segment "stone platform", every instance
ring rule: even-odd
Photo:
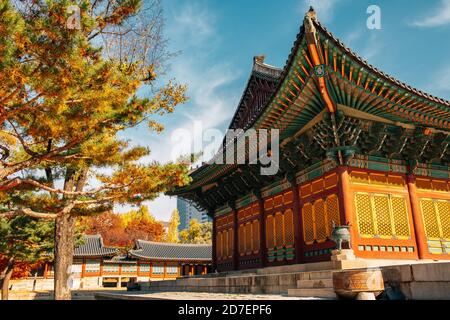
[[[330,299],[336,299],[332,285],[332,273],[339,270],[333,268],[335,261],[317,263],[293,265],[252,270],[239,271],[178,279],[174,280],[149,282],[140,283],[142,295],[146,292],[183,292],[225,294],[280,295],[294,297],[310,298],[314,297]],[[400,290],[407,299],[450,299],[450,262],[414,261],[365,260],[363,264],[365,267],[381,267],[386,288],[390,287]],[[360,261],[355,265],[360,265],[362,261]]]

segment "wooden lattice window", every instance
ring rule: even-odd
[[[245,254],[245,226],[242,224],[240,224],[238,230],[238,240],[239,254],[241,255]]]
[[[355,197],[356,203],[356,213],[358,224],[358,228],[360,236],[365,237],[379,237],[387,239],[397,238],[400,239],[408,239],[410,236],[410,230],[406,197],[400,196],[381,194],[357,193]]]
[[[229,256],[227,257],[231,258],[233,256],[234,250],[233,244],[234,242],[234,231],[231,227],[228,231],[228,250]]]
[[[318,242],[322,242],[326,240],[327,236],[327,222],[326,213],[325,209],[324,202],[321,198],[320,200],[317,200],[314,204],[314,220],[315,234],[315,238]]]
[[[374,205],[376,216],[377,235],[384,237],[392,237],[393,233],[392,226],[392,222],[391,211],[389,207],[389,195],[374,195],[373,199],[374,201]]]
[[[216,244],[216,248],[217,252],[216,254],[219,260],[223,258],[222,245],[222,232],[218,232],[218,234]]]
[[[224,230],[223,232],[222,239],[222,247],[223,252],[222,254],[223,258],[225,258],[229,256],[229,254],[228,249],[229,251],[228,244],[228,230]]]
[[[358,225],[358,229],[361,236],[366,237],[372,237],[375,233],[374,216],[372,210],[371,198],[370,198],[369,194],[359,193],[355,195],[356,201],[356,205]]]
[[[443,239],[450,240],[450,202],[443,200],[421,199],[420,203],[421,203],[423,218],[426,234],[429,239],[436,240]]]
[[[274,219],[273,215],[268,215],[266,219],[266,244],[268,249],[272,249],[275,247],[275,243],[274,232],[275,231],[274,226]]]
[[[288,246],[293,246],[294,244],[294,230],[293,217],[293,213],[292,209],[288,209],[284,214],[284,220],[285,240],[285,244],[288,248]]]
[[[252,253],[252,225],[251,223],[247,223],[245,226],[245,239],[246,237],[245,244],[245,251],[247,255]]]
[[[252,239],[253,243],[252,248],[254,253],[255,253],[259,252],[260,248],[260,225],[259,220],[254,220],[253,223],[252,228],[252,232],[253,236]]]
[[[441,228],[442,238],[449,240],[450,238],[450,201],[437,201],[437,203],[436,203],[439,215]]]
[[[394,220],[394,226],[396,237],[406,239],[410,237],[410,232],[408,214],[406,199],[403,197],[392,196],[392,209]]]
[[[313,211],[313,207],[311,203],[307,203],[303,206],[302,210],[303,228],[304,240],[306,244],[310,244],[313,243],[314,239],[314,230]]]
[[[326,203],[328,222],[328,226],[327,235],[330,236],[332,231],[333,225],[333,221],[335,225],[341,225],[340,220],[339,201],[337,195],[331,195],[326,199]]]
[[[278,249],[279,248],[284,246],[284,240],[283,221],[283,216],[281,212],[277,212],[275,215],[275,245]]]

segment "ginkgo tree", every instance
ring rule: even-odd
[[[118,138],[117,132],[146,122],[152,130],[161,131],[163,127],[154,120],[154,115],[160,116],[172,112],[176,106],[186,101],[186,87],[173,81],[162,82],[158,78],[158,72],[163,72],[164,63],[168,55],[162,35],[163,18],[160,4],[156,1],[124,0],[35,0],[13,1],[0,0],[0,216],[7,218],[22,215],[55,221],[55,299],[71,299],[71,292],[68,286],[74,246],[74,225],[77,217],[108,211],[116,204],[135,204],[154,199],[160,193],[188,183],[188,166],[184,163],[145,163],[141,159],[149,154],[149,150]],[[73,18],[73,10],[67,10],[75,5],[78,9],[79,28],[69,27],[68,21]],[[136,94],[141,85],[149,85],[151,93],[143,97]]]

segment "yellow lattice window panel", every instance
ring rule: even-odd
[[[331,195],[326,199],[326,203],[328,222],[328,226],[327,235],[330,236],[332,231],[333,225],[333,221],[335,225],[340,225],[340,220],[339,203],[337,195]]]
[[[246,254],[251,254],[252,250],[252,225],[251,223],[247,223],[245,226],[245,250]]]
[[[395,234],[398,238],[402,239],[402,238],[406,239],[410,237],[410,232],[408,214],[407,206],[406,202],[406,198],[393,196],[391,199],[392,201],[392,211],[394,220],[394,224]]]
[[[266,219],[266,244],[268,249],[272,249],[275,247],[274,228],[274,218],[272,215],[268,215]]]
[[[219,259],[222,259],[223,255],[222,250],[222,232],[219,232],[217,238],[216,248],[217,252],[216,254]]]
[[[409,224],[407,203],[405,197],[383,194],[358,193],[355,195],[359,235],[363,237],[378,237],[388,239],[398,238],[399,239],[406,239],[410,238],[410,228]]]
[[[308,244],[309,244],[313,243],[314,239],[314,229],[313,212],[313,208],[311,203],[308,203],[303,205],[302,211],[303,227],[304,241]]]
[[[283,216],[280,211],[275,214],[275,245],[278,249],[279,248],[284,246],[284,240],[283,221]]]
[[[437,205],[438,212],[440,220],[440,224],[442,232],[442,238],[446,239],[450,239],[450,201],[438,201],[436,205]]]
[[[441,234],[439,229],[437,211],[434,204],[434,201],[430,199],[424,199],[420,200],[422,211],[425,229],[427,237],[433,239],[441,239]]]
[[[435,240],[444,239],[449,242],[450,238],[450,201],[440,200],[425,199],[421,199],[420,203],[421,203],[423,217],[426,234],[429,239]]]
[[[391,211],[389,207],[389,195],[374,195],[373,199],[374,207],[376,215],[376,220],[377,234],[382,237],[386,237],[391,238],[393,234],[392,226]]]
[[[238,240],[239,254],[243,255],[245,252],[245,226],[242,224],[240,224],[238,230]]]
[[[320,200],[317,200],[314,204],[314,223],[316,232],[315,233],[315,238],[318,242],[322,242],[326,240],[327,236],[327,225],[326,221],[327,221],[324,202],[321,198]]]
[[[285,240],[285,244],[288,248],[288,246],[293,246],[294,244],[294,234],[293,215],[293,211],[289,208],[284,214],[284,220]]]
[[[252,233],[253,237],[252,236],[253,243],[252,247],[254,252],[256,253],[257,252],[260,250],[260,225],[259,220],[254,220],[256,221],[253,221],[252,229]]]
[[[356,199],[356,205],[358,225],[358,229],[361,236],[372,237],[375,233],[374,216],[372,210],[371,198],[370,198],[369,194],[358,193],[355,197]]]

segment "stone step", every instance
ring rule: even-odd
[[[327,279],[332,279],[333,270],[324,270],[322,271],[315,271],[303,272],[299,274],[299,279],[302,280],[308,280]]]
[[[288,296],[291,297],[309,297],[322,298],[335,299],[337,298],[335,293],[333,289],[327,288],[311,288],[309,289],[288,289]]]
[[[297,287],[298,289],[317,288],[333,288],[333,283],[332,279],[315,279],[313,280],[298,280],[297,283]]]
[[[272,267],[257,269],[256,272],[259,275],[272,274],[295,273],[303,272],[318,271],[327,270],[332,269],[331,261],[324,261],[326,262],[321,262],[305,264],[297,264],[281,266]]]

